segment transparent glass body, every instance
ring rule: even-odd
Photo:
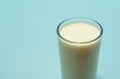
[[[58,25],[57,30],[59,46],[61,66],[62,78],[63,79],[96,79],[97,66],[99,57],[99,52],[101,40],[101,35],[102,37],[103,30],[101,26],[97,21],[87,18],[69,18],[71,19],[67,19],[63,21]],[[65,27],[69,24],[73,24],[74,23],[86,23],[92,25],[99,30],[99,35],[95,37],[95,38],[88,41],[81,42],[79,41],[80,42],[74,41],[70,41],[72,40],[63,37],[61,33],[61,29]],[[68,28],[67,30],[69,30]]]

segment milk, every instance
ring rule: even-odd
[[[59,37],[59,47],[60,53],[61,65],[62,75],[62,79],[96,79],[97,66],[99,54],[100,40],[100,38],[96,40],[93,39],[96,39],[100,34],[100,30],[95,26],[94,25],[82,22],[75,22],[77,23],[72,23],[64,25],[64,27],[62,27],[59,31],[59,33],[61,37]]]

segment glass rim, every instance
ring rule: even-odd
[[[66,19],[59,23],[59,25],[57,27],[57,35],[62,39],[65,41],[76,44],[83,44],[90,43],[95,41],[101,37],[103,33],[103,29],[100,23],[95,20],[90,18],[80,17],[72,17],[74,18],[70,18]],[[63,23],[68,21],[73,19],[85,19],[93,22],[97,24],[98,25],[95,27],[99,27],[100,33],[97,37],[89,41],[83,42],[77,42],[71,41],[67,39],[64,38],[60,33],[60,28]],[[83,22],[85,22],[84,20]],[[92,23],[91,25],[93,25]],[[89,22],[89,24],[90,24],[90,23]]]

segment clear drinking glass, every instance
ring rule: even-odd
[[[63,21],[58,25],[57,30],[58,37],[59,49],[61,65],[62,79],[96,79],[97,66],[99,57],[99,52],[101,40],[101,35],[102,37],[103,30],[100,24],[96,21],[92,19],[86,18],[71,18]],[[89,40],[85,41],[79,41],[79,38],[77,42],[76,39],[74,42],[73,38],[74,40],[74,33],[79,36],[81,35],[86,36],[85,40],[88,39],[87,37],[91,36],[95,37]],[[77,25],[79,28],[79,22],[80,24],[81,22],[80,27],[82,29],[81,26],[84,28],[86,27],[87,29],[82,30],[84,31],[86,33],[90,31],[91,35],[87,36],[83,35],[81,30],[80,32],[80,34],[78,30],[80,29],[75,29],[78,31],[78,35],[75,30],[73,30]],[[98,35],[96,36],[93,35],[97,34],[95,33],[97,32],[93,33],[95,32],[92,33],[93,29],[92,31],[93,28],[97,29]],[[91,26],[88,30],[88,27],[89,25]],[[64,35],[69,35],[68,37]],[[70,28],[67,27],[69,26]],[[71,33],[71,38],[70,36]],[[76,36],[75,38],[77,38]],[[73,29],[70,29],[71,28]]]

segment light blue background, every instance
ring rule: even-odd
[[[100,55],[98,68],[97,79],[119,79],[120,77],[120,1],[118,0],[0,0],[0,79],[61,79],[60,63],[59,59],[59,55],[57,43],[57,39],[56,28],[59,23],[63,20],[67,18],[74,17],[86,17],[94,19],[101,23],[104,29],[104,32],[102,42]]]

